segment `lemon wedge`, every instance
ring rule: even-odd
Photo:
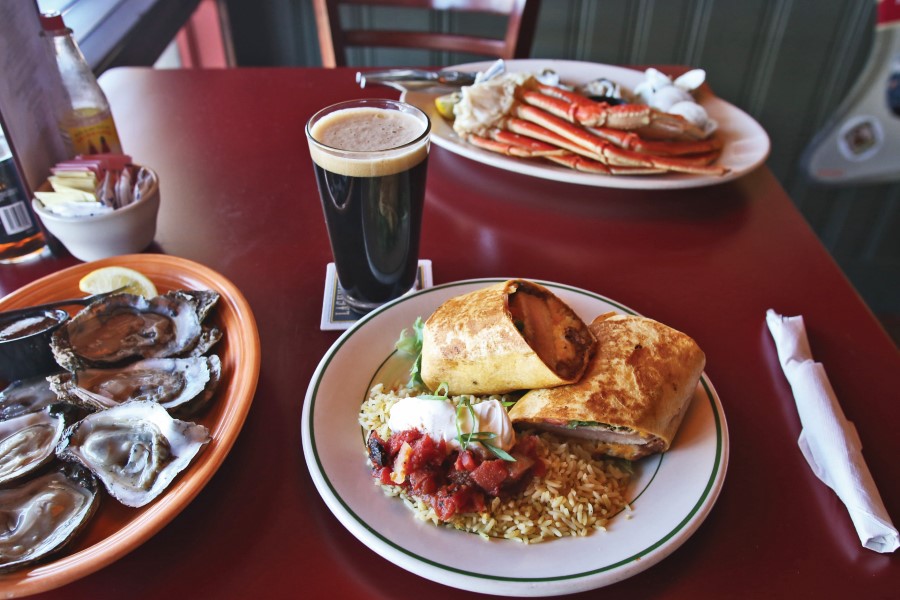
[[[79,289],[83,292],[90,294],[105,293],[124,287],[124,292],[140,295],[150,299],[158,295],[157,289],[150,279],[141,273],[129,268],[117,266],[111,266],[94,270],[83,277],[79,282]]]
[[[435,106],[439,114],[444,118],[450,120],[454,120],[454,106],[461,100],[461,96],[460,92],[454,92],[449,94],[443,95],[434,99]]]

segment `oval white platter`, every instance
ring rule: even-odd
[[[510,157],[484,150],[465,142],[453,131],[452,124],[439,115],[434,105],[434,99],[448,90],[426,89],[404,91],[402,99],[426,112],[432,122],[432,141],[439,146],[469,159],[509,171],[546,179],[591,186],[632,189],[676,189],[700,187],[720,184],[740,177],[753,170],[765,161],[770,151],[770,140],[762,126],[748,114],[730,103],[711,94],[705,95],[699,99],[710,117],[718,122],[717,136],[723,141],[723,151],[717,162],[730,170],[725,175],[717,176],[673,173],[653,175],[608,175],[580,172],[540,160]],[[506,70],[512,72],[540,72],[545,69],[552,69],[558,73],[562,82],[571,85],[577,85],[601,78],[607,78],[631,90],[645,78],[643,72],[622,67],[588,62],[544,59],[506,60]],[[486,70],[492,62],[480,62],[448,67],[452,69],[477,72]]]

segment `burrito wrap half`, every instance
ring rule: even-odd
[[[510,411],[509,416],[516,426],[533,426],[571,436],[601,440],[607,443],[604,449],[608,455],[634,460],[652,454],[668,450],[686,412],[705,364],[705,355],[692,338],[655,320],[629,315],[601,315],[589,326],[597,341],[597,349],[582,379],[577,383],[551,389],[533,390],[524,395]]]
[[[424,324],[421,374],[424,381],[432,390],[446,382],[452,394],[499,394],[517,390],[556,386],[577,381],[583,373],[596,342],[588,327],[567,305],[543,286],[525,280],[510,280],[483,289],[452,298],[440,306]]]

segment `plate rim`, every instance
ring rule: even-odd
[[[436,582],[462,589],[474,589],[453,578],[457,577],[469,582],[501,584],[496,589],[482,590],[486,593],[525,596],[539,596],[590,590],[608,585],[648,569],[669,555],[689,539],[706,518],[717,500],[723,486],[728,464],[730,442],[726,420],[720,398],[704,370],[699,382],[712,413],[716,437],[715,454],[711,472],[697,501],[677,524],[648,547],[614,563],[586,571],[555,576],[523,577],[477,573],[437,562],[408,550],[375,530],[351,508],[335,488],[321,461],[314,432],[315,399],[328,367],[344,345],[357,331],[379,315],[417,296],[461,286],[487,285],[510,279],[501,277],[460,280],[431,287],[397,299],[368,314],[340,336],[321,359],[310,381],[304,401],[301,428],[302,443],[307,466],[318,492],[334,516],[361,542],[373,552],[376,546],[388,545],[389,550],[404,555],[406,560],[396,560],[388,553],[381,556],[406,570]],[[589,290],[570,285],[536,279],[530,279],[542,285],[559,288],[610,304],[629,314],[640,314],[624,304]],[[426,566],[438,572],[423,573],[404,563],[408,560],[418,566]],[[545,584],[563,584],[564,588],[540,589]],[[611,572],[615,574],[604,581],[592,581]],[[363,539],[361,528],[375,539]],[[344,512],[336,510],[331,502],[338,503]],[[657,473],[664,459],[663,453],[659,458]],[[449,573],[449,578],[440,577],[438,573]],[[329,496],[323,495],[323,485]]]
[[[523,159],[511,158],[466,145],[457,140],[440,135],[439,128],[433,127],[432,142],[450,152],[476,162],[518,174],[566,183],[605,188],[632,189],[687,189],[713,186],[731,181],[751,172],[765,162],[771,152],[771,141],[765,129],[751,116],[743,110],[712,93],[709,99],[748,124],[754,131],[754,138],[759,137],[763,142],[761,149],[747,165],[720,176],[711,176],[673,173],[652,175],[608,175],[577,172],[557,165],[525,163]],[[639,75],[643,73],[638,69],[589,61],[527,58],[505,60],[506,64],[513,68],[532,63],[546,68],[555,66],[571,69],[592,69],[624,71]],[[440,94],[420,89],[402,89],[401,99],[414,105],[425,111],[432,120],[442,119],[434,107],[433,98]],[[495,61],[479,61],[446,67],[446,69],[468,71],[485,69]],[[416,103],[417,98],[422,98],[424,107]]]
[[[53,558],[0,575],[0,592],[6,597],[18,597],[49,591],[66,585],[109,566],[143,544],[165,527],[193,501],[219,469],[233,446],[245,422],[254,398],[258,381],[260,361],[260,343],[256,321],[249,303],[241,291],[223,275],[201,263],[175,256],[160,254],[130,254],[77,264],[43,276],[0,298],[0,309],[24,307],[52,299],[43,288],[49,284],[74,285],[76,293],[78,278],[95,269],[107,266],[126,266],[140,271],[149,265],[166,270],[165,276],[177,280],[198,279],[222,294],[218,302],[224,302],[234,314],[235,320],[240,326],[237,331],[226,330],[232,352],[249,350],[249,354],[240,354],[242,362],[232,365],[228,397],[222,399],[219,435],[175,480],[160,498],[140,509],[140,513],[122,523],[121,527],[88,546],[73,552],[64,548]]]

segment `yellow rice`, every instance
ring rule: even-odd
[[[620,460],[598,458],[598,444],[590,441],[535,432],[538,437],[538,454],[547,467],[544,476],[534,478],[520,496],[504,500],[489,497],[486,512],[458,514],[446,522],[441,522],[427,501],[410,496],[399,486],[381,485],[387,495],[401,497],[415,514],[416,518],[439,525],[446,525],[477,534],[486,539],[503,538],[529,544],[570,536],[584,536],[596,530],[604,531],[612,517],[624,510],[631,511],[627,504],[627,493],[630,475],[626,466]],[[372,388],[360,411],[359,421],[366,433],[374,429],[385,441],[391,434],[387,422],[391,406],[398,400],[410,394],[405,388],[386,390],[379,384]]]

